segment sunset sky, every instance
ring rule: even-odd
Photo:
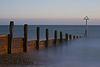
[[[10,20],[14,20],[15,22],[15,24],[24,24],[26,23],[34,25],[47,25],[45,24],[50,25],[81,25],[85,24],[85,21],[82,19],[86,16],[88,16],[90,19],[88,23],[90,25],[100,25],[100,0],[0,0],[0,24],[3,25],[8,24]]]

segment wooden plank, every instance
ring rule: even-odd
[[[13,38],[13,43],[11,48],[12,48],[11,52],[14,53],[18,53],[23,52],[23,38]]]
[[[13,39],[13,43],[12,47],[17,47],[15,48],[19,47],[23,47],[23,38],[15,38]]]
[[[0,42],[3,42],[8,41],[8,37],[0,37]]]
[[[8,52],[7,48],[8,50],[8,35],[3,35],[5,36],[0,37],[0,54],[7,54]]]
[[[54,46],[54,41],[56,40],[52,39],[48,41],[48,47]]]
[[[33,41],[28,41],[27,50],[28,51],[36,50],[36,40],[31,40]]]
[[[22,53],[23,52],[23,48],[12,48],[12,53]]]
[[[57,45],[60,43],[60,39],[57,39]]]
[[[46,41],[40,41],[39,48],[45,48]]]
[[[36,40],[31,40],[33,41],[28,41],[28,46],[35,46],[36,48]]]
[[[2,34],[4,35],[0,35],[0,37],[8,37],[8,34]]]
[[[1,49],[0,52],[0,54],[7,54],[7,50],[9,49]]]
[[[0,45],[0,49],[6,48],[7,50],[7,46],[8,47],[6,43],[0,43],[1,44],[3,45]]]

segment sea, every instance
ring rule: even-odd
[[[58,39],[60,35],[61,30],[63,34],[63,38],[65,38],[65,34],[67,33],[73,35],[84,36],[85,31],[85,27],[87,26],[83,25],[28,25],[28,40],[36,40],[37,34],[36,36],[37,32],[36,34],[37,27],[40,27],[40,40],[45,40],[46,38],[46,29],[49,29],[49,39],[54,39],[54,31],[57,30],[58,32]],[[87,36],[90,37],[100,37],[100,25],[89,25],[87,29]],[[14,25],[14,29],[13,36],[14,38],[19,37],[24,37],[24,25]],[[9,25],[0,25],[0,32],[1,30],[0,35],[5,34],[9,34]]]
[[[28,58],[34,61],[34,64],[32,65],[26,65],[25,67],[100,67],[100,25],[88,25],[87,30],[87,37],[85,37],[78,39],[66,42],[62,44],[60,44],[55,47],[51,47],[47,49],[43,49],[38,51],[34,51],[26,53],[26,56],[30,57]],[[59,39],[60,31],[64,32],[63,33],[63,38],[65,38],[65,34],[67,33],[73,35],[84,36],[86,26],[84,25],[29,25],[28,28],[28,40],[36,40],[36,31],[37,27],[40,27],[40,38],[41,40],[45,40],[46,39],[46,35],[45,35],[47,27],[49,30],[49,39],[54,39],[54,31],[57,30],[58,32],[58,37]],[[24,26],[22,25],[15,25],[14,28],[14,35],[15,39],[17,37],[24,37]],[[7,25],[0,25],[0,35],[3,34],[9,34],[9,26]],[[25,66],[21,65],[20,66],[20,67],[24,67]],[[19,64],[18,66],[15,67],[19,67]],[[11,67],[13,67],[12,65]]]

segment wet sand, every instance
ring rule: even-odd
[[[99,67],[100,65],[100,52],[99,54],[100,50],[100,38],[81,38],[83,39],[78,39],[71,41],[61,44],[60,44],[56,47],[51,47],[47,49],[42,49],[38,51],[32,51],[27,53],[23,53],[8,55],[0,55],[0,65],[6,67]]]

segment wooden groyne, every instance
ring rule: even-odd
[[[49,39],[49,29],[46,29],[45,34],[46,32],[45,36],[46,34],[46,40],[40,41],[40,27],[37,27],[37,32],[36,30],[37,36],[36,35],[37,39],[38,40],[34,40],[28,41],[28,26],[26,23],[24,26],[24,38],[21,37],[17,38],[13,38],[14,25],[14,21],[11,21],[9,27],[9,34],[0,35],[0,54],[6,54],[19,53],[26,52],[34,50],[38,50],[44,48],[53,47],[51,46],[56,46],[61,43],[66,42],[68,42],[70,40],[74,40],[82,37],[80,36],[74,36],[76,35],[72,36],[70,33],[69,36],[67,32],[65,35],[65,38],[63,38],[63,36],[62,32],[63,34],[62,30],[59,35],[60,37],[58,40],[58,33],[56,29],[54,32],[54,39]]]

